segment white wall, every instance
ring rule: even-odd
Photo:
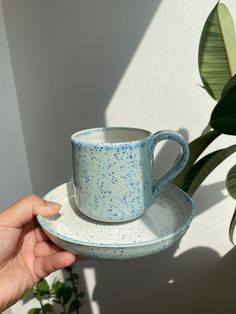
[[[71,162],[70,137],[73,132],[81,129],[105,124],[104,113],[109,101],[139,42],[159,4],[159,0],[148,0],[145,4],[140,0],[119,1],[101,0],[98,5],[97,1],[59,0],[48,1],[2,0],[13,67],[25,141],[33,187],[35,192],[42,195],[56,185],[68,180],[71,175]]]
[[[180,130],[190,141],[198,135],[207,122],[214,103],[197,84],[201,84],[197,66],[197,50],[202,27],[208,14],[215,4],[215,0],[181,1],[136,1],[132,0],[116,1],[48,1],[2,0],[22,123],[34,192],[42,194],[54,186],[67,180],[71,171],[69,138],[72,132],[82,128],[104,124],[143,127],[151,130],[168,129]],[[162,254],[128,262],[106,262],[92,261],[81,263],[80,267],[91,303],[85,306],[83,312],[97,314],[140,313],[194,313],[235,313],[234,290],[236,279],[234,267],[236,252],[228,240],[228,228],[235,202],[227,196],[224,180],[229,167],[234,164],[235,156],[232,156],[211,175],[195,195],[198,211],[189,231],[180,243]],[[176,151],[170,145],[166,145],[157,151],[158,173],[162,171],[175,159]],[[226,136],[217,140],[212,149],[227,146],[235,140]],[[228,0],[227,3],[236,23],[236,2]],[[13,308],[20,312],[20,303]]]
[[[6,207],[23,195],[27,194],[32,192],[32,188],[26,153],[20,117],[13,76],[10,58],[8,45],[3,17],[2,6],[0,2],[0,85],[0,150],[1,154],[0,173],[0,189],[1,193],[0,202],[0,210]]]

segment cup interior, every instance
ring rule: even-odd
[[[72,140],[76,142],[76,141],[81,142],[96,143],[107,144],[105,143],[111,144],[128,142],[139,141],[144,139],[150,135],[151,133],[148,131],[140,129],[132,128],[124,128],[112,127],[110,128],[104,128],[92,129],[78,132],[73,135],[72,136]]]

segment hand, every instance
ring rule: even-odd
[[[48,202],[42,199],[37,196],[31,195],[20,200],[0,214],[0,305],[0,312],[17,301],[27,289],[33,287],[38,280],[46,276],[55,270],[67,267],[77,259],[74,255],[59,248],[49,240],[41,228],[34,223],[35,215],[39,214],[44,217],[55,215],[60,208],[59,204],[52,202]]]

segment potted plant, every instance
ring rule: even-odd
[[[77,272],[75,272],[73,266],[70,266],[66,268],[65,267],[66,277],[65,281],[55,278],[52,284],[50,286],[46,279],[41,279],[33,288],[26,291],[22,297],[23,302],[25,303],[34,298],[38,300],[39,306],[33,308],[28,311],[28,314],[41,314],[52,313],[55,307],[57,313],[66,314],[70,314],[74,313],[79,314],[79,310],[82,306],[81,299],[86,295],[79,287],[80,283],[79,280],[79,276]]]

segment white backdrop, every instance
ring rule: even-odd
[[[122,125],[140,127],[154,131],[162,129],[178,130],[189,140],[195,139],[206,125],[214,103],[201,87],[197,63],[197,53],[200,34],[206,18],[215,4],[213,0],[190,0],[175,1],[133,0],[70,1],[2,0],[3,11],[11,59],[11,64],[4,32],[0,34],[4,53],[0,58],[0,64],[9,65],[1,75],[1,82],[9,82],[8,97],[15,95],[14,102],[2,94],[0,98],[4,105],[0,107],[2,119],[4,110],[8,110],[15,140],[19,145],[14,148],[17,153],[13,155],[4,135],[1,144],[5,157],[4,169],[10,169],[8,178],[16,184],[14,190],[5,184],[5,177],[1,177],[0,183],[9,193],[3,195],[2,206],[31,191],[42,195],[55,186],[68,180],[71,174],[70,136],[75,130],[103,125],[114,126]],[[78,265],[87,295],[81,313],[105,314],[132,313],[184,313],[234,313],[234,288],[236,280],[235,266],[236,252],[228,240],[228,227],[234,208],[234,201],[227,196],[224,180],[228,169],[234,164],[235,156],[232,156],[212,173],[194,197],[198,210],[197,215],[185,237],[174,247],[159,255],[128,262],[110,262],[88,261]],[[176,148],[169,145],[160,146],[157,155],[158,166],[157,173],[161,173],[176,157]],[[234,142],[234,138],[223,136],[212,145],[211,149],[223,147]],[[236,2],[225,0],[236,22]],[[20,302],[12,308],[13,312],[26,312],[29,305],[23,308]],[[23,172],[17,179],[12,164]],[[6,135],[7,126],[2,124],[2,134]],[[14,110],[10,109],[10,103],[14,103]]]
[[[24,142],[21,122],[17,100],[11,63],[4,23],[3,18],[2,8],[0,5],[0,69],[1,67],[0,76],[0,136],[1,154],[0,175],[0,188],[1,192],[0,203],[0,208],[4,208],[12,202],[23,195],[32,192],[32,188],[25,147]]]

